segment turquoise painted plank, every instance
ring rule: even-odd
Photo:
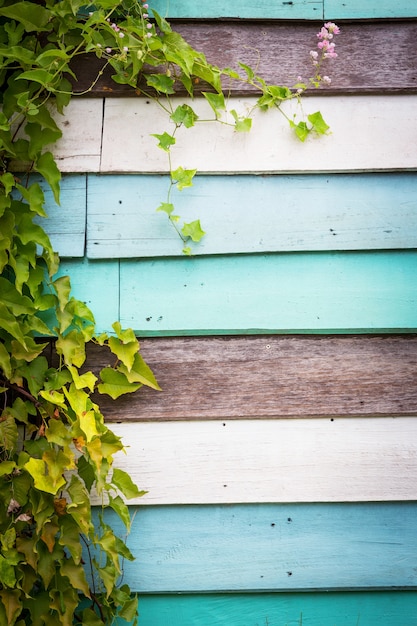
[[[223,254],[283,251],[297,251],[417,248],[417,173],[402,173],[333,175],[255,176],[196,176],[192,189],[172,194],[172,201],[178,214],[187,222],[199,218],[207,235],[193,247],[193,254]],[[88,175],[88,217],[87,254],[89,258],[112,258],[181,256],[183,247],[182,242],[165,214],[157,213],[155,209],[165,197],[169,186],[169,179],[164,176],[106,176]]]
[[[218,594],[139,596],[139,626],[379,626],[417,626],[417,592],[401,592],[374,592],[279,594]],[[126,623],[119,621],[120,626]]]
[[[417,329],[417,251],[389,252],[301,253],[199,257],[162,260],[120,261],[120,319],[124,326],[131,327],[141,335],[156,335],[278,333],[406,332]]]
[[[362,0],[324,0],[324,18],[333,20],[344,19],[377,18],[400,18],[417,17],[417,4],[415,0],[366,0],[366,3]]]
[[[283,19],[321,19],[323,15],[323,0],[261,0],[254,2],[247,0],[229,0],[225,2],[221,0],[201,0],[197,2],[193,0],[153,0],[149,3],[151,9],[155,9],[160,14],[165,17],[176,18],[216,18],[223,17],[261,19],[276,18]]]
[[[136,561],[124,563],[124,579],[134,591],[142,593],[186,592],[293,591],[417,588],[417,535],[416,531],[417,503],[324,504],[203,505],[138,507],[128,542]],[[106,519],[119,534],[126,532],[112,511]]]
[[[63,259],[57,276],[69,275],[71,279],[72,295],[76,298],[86,303],[92,310],[95,316],[97,327],[97,332],[112,331],[111,325],[119,319],[119,261],[90,262],[86,259],[81,260]]]
[[[73,174],[62,177],[61,186],[60,205],[56,204],[52,192],[46,182],[34,176],[30,180],[39,182],[45,196],[45,209],[48,215],[47,219],[39,217],[35,221],[45,229],[51,240],[52,245],[61,257],[83,257],[85,251],[86,229],[86,174]]]
[[[368,0],[364,2],[357,0],[294,0],[290,1],[280,0],[261,0],[255,3],[248,0],[230,0],[226,3],[219,0],[201,0],[197,3],[193,0],[151,0],[150,7],[165,17],[176,18],[217,18],[276,19],[338,19],[417,17],[417,7],[414,0]]]

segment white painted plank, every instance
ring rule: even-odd
[[[66,109],[64,115],[55,114],[55,119],[63,134],[62,138],[53,146],[53,152],[61,172],[99,172],[100,164],[101,142],[103,110],[103,101],[99,99],[79,99],[73,98]]]
[[[129,471],[139,487],[149,492],[139,503],[155,505],[173,504],[323,502],[409,501],[417,499],[417,417],[387,418],[354,418],[273,420],[123,423],[111,425],[112,430],[121,436],[127,448],[127,454],[116,456],[115,465]]]
[[[399,173],[268,176],[199,176],[195,178],[193,188],[183,192],[178,191],[171,196],[177,212],[186,222],[199,218],[207,234],[201,242],[193,246],[193,254],[225,254],[282,251],[304,251],[413,248],[417,247],[417,173]],[[169,189],[169,178],[165,176],[135,175],[90,175],[88,179],[88,230],[87,253],[89,258],[119,258],[181,255],[183,246],[176,232],[165,215],[155,211]]]
[[[278,111],[255,112],[252,132],[236,133],[229,127],[222,124],[200,123],[191,129],[179,129],[176,135],[177,142],[172,151],[172,167],[197,168],[200,173],[262,173],[377,170],[417,169],[417,95],[396,96],[378,96],[312,97],[305,100],[303,105],[306,115],[320,110],[331,129],[331,134],[325,137],[309,138],[303,145],[291,132],[286,121]],[[158,105],[144,98],[122,98],[106,100],[104,120],[101,172],[140,172],[155,173],[168,171],[168,155],[157,147],[157,141],[150,133],[173,132],[173,125]],[[249,111],[256,101],[252,98],[237,98],[229,101],[229,110],[233,108],[243,113]],[[205,101],[200,98],[190,103],[202,119],[213,118],[213,113]],[[301,107],[293,102],[284,104],[285,113],[290,116],[303,113]],[[174,107],[183,100],[174,101]]]

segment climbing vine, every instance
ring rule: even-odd
[[[105,509],[110,508],[122,519],[128,535],[131,522],[126,500],[143,495],[126,472],[113,467],[113,456],[123,449],[123,443],[106,425],[99,406],[100,393],[116,399],[145,385],[159,391],[157,380],[142,357],[139,343],[133,332],[114,322],[112,334],[97,334],[93,312],[71,294],[70,277],[57,275],[59,260],[44,229],[45,208],[44,183],[50,187],[58,205],[60,194],[60,173],[50,148],[62,135],[58,120],[76,91],[77,57],[88,53],[102,59],[101,73],[110,67],[114,81],[135,88],[162,103],[175,130],[155,137],[159,145],[169,156],[179,126],[191,127],[199,120],[191,104],[166,105],[180,83],[192,100],[196,80],[207,87],[203,93],[218,121],[227,107],[221,79],[243,80],[259,88],[258,109],[279,108],[285,100],[299,97],[307,87],[330,80],[321,76],[323,61],[335,55],[333,37],[339,29],[329,22],[319,33],[319,49],[311,53],[315,77],[292,87],[270,86],[247,65],[240,64],[241,73],[212,66],[201,52],[196,51],[155,12],[151,15],[146,2],[102,0],[90,4],[84,0],[0,0],[0,82],[2,93],[0,123],[0,623],[11,626],[112,625],[118,617],[137,624],[137,599],[123,580],[123,561],[133,559],[125,540],[115,534],[106,522]],[[189,240],[198,241],[204,233],[198,220],[181,226],[170,198],[171,187],[190,187],[195,171],[178,168],[171,172],[170,191],[158,209],[167,214],[183,241],[185,254],[190,252]],[[325,133],[329,130],[319,112],[302,121],[287,120],[302,141],[310,132]],[[93,342],[108,351],[108,365],[96,373],[89,367],[86,347]],[[251,120],[231,110],[235,131],[249,131]],[[102,503],[101,513],[95,516],[90,503],[92,498]]]

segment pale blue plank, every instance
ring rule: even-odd
[[[83,257],[85,250],[86,228],[86,174],[72,174],[62,177],[61,186],[60,205],[56,205],[51,189],[44,180],[39,177],[33,176],[30,180],[39,182],[45,195],[45,209],[48,215],[47,219],[39,217],[35,221],[45,229],[51,240],[52,245],[61,257]]]
[[[128,543],[137,560],[124,563],[124,581],[140,593],[231,591],[273,591],[417,588],[417,535],[415,531],[417,515],[417,503],[250,505],[138,507]],[[123,527],[110,512],[107,519],[119,533],[124,533]]]
[[[139,600],[140,626],[332,626],[417,626],[417,592],[351,592],[337,593],[247,594],[216,594],[141,596]],[[126,622],[119,622],[120,626]]]
[[[177,213],[186,221],[200,219],[206,234],[200,243],[192,246],[194,254],[222,254],[282,251],[300,251],[417,248],[417,173],[376,174],[268,176],[196,176],[193,188],[172,194],[172,199]],[[87,252],[88,258],[118,258],[164,256],[181,256],[183,244],[166,215],[155,211],[166,195],[170,180],[164,176],[88,176],[88,231]]]
[[[123,325],[134,328],[140,335],[233,334],[244,333],[323,333],[408,331],[417,329],[417,251],[383,252],[246,255],[159,260],[121,261],[121,285],[120,318]]]
[[[324,0],[324,15],[325,19],[337,20],[342,19],[379,18],[398,18],[417,17],[417,4],[415,0],[368,0],[365,2],[362,0]]]
[[[149,7],[165,17],[176,18],[217,18],[222,17],[264,19],[272,18],[287,19],[321,19],[323,14],[323,0],[261,0],[254,2],[247,0],[229,0],[225,3],[221,0],[202,0],[198,3],[194,0],[152,0]]]
[[[86,303],[93,312],[96,320],[97,332],[112,331],[111,325],[119,319],[119,261],[91,262],[85,259],[81,260],[64,259],[61,263],[57,276],[69,275],[71,279],[72,295],[77,299]]]

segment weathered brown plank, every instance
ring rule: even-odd
[[[317,42],[316,35],[321,23],[307,22],[280,22],[201,21],[195,22],[179,22],[174,26],[195,47],[205,52],[208,60],[223,67],[237,68],[240,61],[257,69],[259,74],[269,83],[292,85],[296,83],[299,75],[305,80],[311,75],[313,70],[309,56],[310,49],[315,48]],[[341,23],[342,31],[337,40],[338,58],[327,63],[325,72],[333,78],[329,88],[321,88],[322,92],[328,94],[371,93],[417,93],[417,67],[415,60],[417,53],[417,21],[396,20],[388,21]],[[76,92],[85,92],[95,80],[102,62],[93,57],[85,57],[78,61],[77,73],[80,81],[75,85]],[[94,85],[88,95],[95,96],[136,94],[132,88],[116,84],[110,79],[111,71],[106,70],[103,75]],[[258,92],[244,84],[234,85],[230,87],[232,95],[253,94]]]
[[[209,419],[338,416],[376,416],[417,414],[417,335],[401,336],[264,336],[149,339],[141,341],[142,353],[155,372],[163,391],[157,392],[144,388],[137,393],[114,402],[102,395],[101,404],[107,421]],[[107,364],[108,356],[98,347],[89,352],[88,364],[95,370]]]

